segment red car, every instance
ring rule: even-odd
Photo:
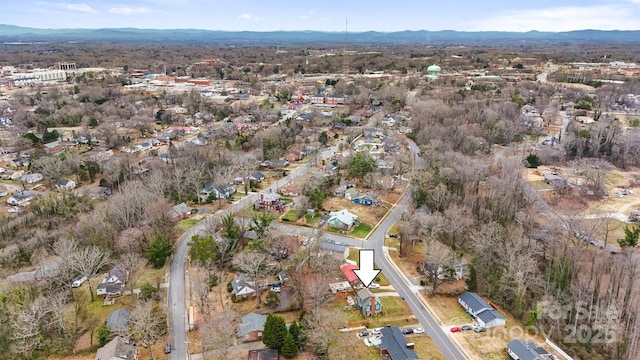
[[[449,330],[452,332],[460,332],[463,330],[459,327],[453,327]]]

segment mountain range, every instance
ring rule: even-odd
[[[495,31],[467,32],[450,30],[434,31],[421,30],[417,31],[379,32],[374,31],[362,32],[348,32],[296,31],[273,31],[267,32],[245,31],[227,31],[188,29],[149,29],[127,28],[77,29],[42,29],[0,24],[0,43],[49,42],[63,41],[70,42],[119,42],[164,43],[203,45],[252,46],[261,45],[297,45],[344,44],[346,39],[350,45],[454,44],[503,44],[564,43],[568,44],[585,43],[640,43],[640,30],[626,31],[583,30],[563,32],[542,32],[538,31],[520,32],[503,32]]]

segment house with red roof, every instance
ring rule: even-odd
[[[353,270],[356,270],[360,268],[356,265],[352,264],[346,264],[341,266],[341,270],[349,283],[352,287],[358,286],[362,286],[362,282],[360,280],[356,275]]]

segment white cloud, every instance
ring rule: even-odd
[[[600,5],[579,7],[571,6],[521,10],[507,10],[485,18],[461,24],[463,28],[472,31],[528,31],[532,30],[547,31],[565,31],[589,29],[610,30],[629,30],[638,28],[638,15],[633,7],[620,5]],[[630,0],[636,2],[640,2],[640,0]]]
[[[65,4],[66,9],[79,12],[90,13],[97,13],[97,11],[90,6],[86,4]]]
[[[300,19],[305,20],[307,20],[311,18],[308,16],[302,15],[304,16],[300,16]]]
[[[109,9],[109,13],[114,14],[125,15],[129,16],[130,15],[145,13],[149,12],[148,8],[140,7],[118,6],[119,7],[114,7]]]
[[[260,21],[264,19],[264,17],[252,15],[250,14],[244,13],[240,15],[239,16],[238,18],[245,20],[247,20]]]

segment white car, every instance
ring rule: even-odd
[[[0,167],[0,174],[3,173],[7,172],[6,171],[6,169],[2,167]]]
[[[75,278],[71,286],[74,288],[80,287],[84,281],[85,282],[87,279],[87,277],[85,276],[79,276]]]
[[[275,287],[275,286],[270,289],[272,292],[279,293],[281,292],[281,288],[279,287]]]
[[[415,328],[413,332],[415,334],[422,334],[424,333],[424,329],[422,328]]]
[[[372,283],[367,287],[371,289],[376,289],[380,288],[380,285],[376,283]]]

